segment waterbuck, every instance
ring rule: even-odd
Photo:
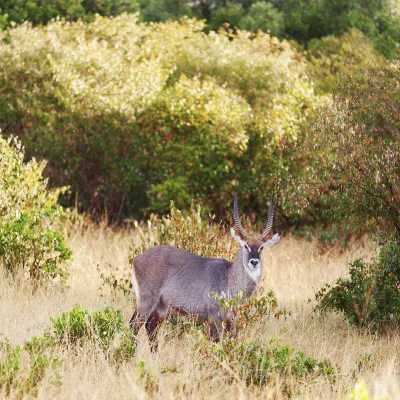
[[[210,294],[214,293],[235,296],[241,291],[248,297],[253,295],[259,284],[263,270],[261,254],[264,248],[275,245],[280,240],[280,234],[275,234],[271,239],[267,239],[272,227],[273,219],[273,204],[271,199],[267,225],[260,237],[252,240],[241,224],[238,213],[238,202],[236,194],[234,201],[234,225],[231,229],[232,237],[242,245],[233,262],[220,258],[203,258],[187,251],[170,246],[156,246],[146,251],[134,258],[132,266],[132,279],[137,301],[136,310],[131,319],[130,326],[136,336],[140,328],[144,323],[153,349],[158,326],[168,314],[185,314],[194,315],[210,321],[210,337],[217,342],[219,338],[222,317],[220,303]]]

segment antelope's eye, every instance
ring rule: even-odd
[[[263,251],[264,245],[261,245],[258,250],[258,253],[261,253],[262,249]]]
[[[248,245],[246,243],[244,246],[248,251],[249,253],[250,251],[250,249]]]

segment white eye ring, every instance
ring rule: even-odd
[[[248,251],[249,252],[250,252],[250,248],[249,247],[247,244],[244,244],[244,246]]]

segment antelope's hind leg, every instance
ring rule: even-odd
[[[164,304],[161,298],[156,310],[152,314],[147,320],[145,324],[147,333],[148,334],[151,350],[153,352],[157,351],[158,348],[157,335],[160,324],[164,321],[167,313]]]
[[[137,342],[137,336],[142,326],[150,319],[157,307],[157,303],[154,300],[154,296],[150,295],[146,297],[142,295],[138,300],[137,307],[129,323],[129,328],[131,329],[133,338],[131,339],[135,345]]]

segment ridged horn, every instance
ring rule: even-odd
[[[261,242],[265,242],[272,228],[273,222],[273,199],[271,196],[270,206],[268,215],[268,219],[266,227],[264,231],[260,237]]]
[[[241,223],[239,218],[238,205],[238,198],[237,194],[235,194],[234,203],[234,211],[233,216],[234,222],[239,234],[243,240],[247,240],[249,239],[249,235],[248,234],[243,227]]]

